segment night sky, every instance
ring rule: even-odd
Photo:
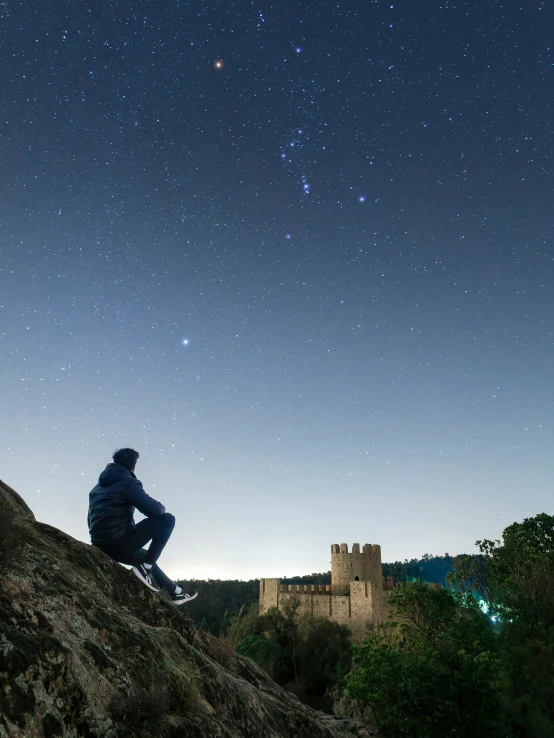
[[[178,518],[175,532],[160,562],[172,576],[243,578],[328,570],[331,543],[381,543],[385,561],[430,554],[473,552],[476,538],[496,538],[509,523],[552,509],[554,418],[554,104],[553,5],[545,2],[320,0],[55,2],[27,3],[0,1],[0,352],[1,358],[0,477],[21,493],[39,518],[86,542],[88,493],[116,447],[133,446],[141,453],[136,475]]]

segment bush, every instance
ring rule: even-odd
[[[389,600],[399,620],[388,622],[369,635],[360,648],[354,649],[355,670],[347,677],[347,695],[371,704],[382,731],[392,738],[435,738],[440,735],[455,738],[499,737],[508,735],[503,718],[504,703],[499,689],[500,665],[498,638],[489,619],[479,608],[476,601],[468,602],[451,590],[430,587],[417,580],[393,591]]]
[[[393,591],[390,598],[398,619],[370,634],[354,655],[355,669],[347,678],[347,694],[372,705],[384,735],[393,738],[449,736],[456,738],[473,737],[551,738],[554,734],[554,518],[543,513],[504,529],[502,541],[478,540],[479,557],[457,557],[453,571],[447,577],[450,589],[432,589],[419,580]]]
[[[246,611],[241,621],[230,624],[227,636],[230,640],[237,640],[237,633],[243,637],[236,645],[237,651],[255,661],[280,685],[293,692],[305,702],[315,707],[330,709],[330,705],[325,697],[326,693],[338,683],[342,683],[351,666],[350,633],[346,627],[325,618],[316,618],[306,615],[298,616],[298,602],[292,598],[283,612],[274,607],[262,616],[253,618],[251,610]]]

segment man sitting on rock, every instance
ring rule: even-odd
[[[164,590],[169,593],[174,603],[180,606],[198,596],[184,593],[180,587],[166,576],[156,563],[172,533],[175,523],[175,517],[166,511],[164,506],[146,494],[141,483],[133,473],[140,454],[133,449],[123,448],[113,453],[113,460],[100,475],[98,484],[89,493],[88,525],[92,543],[117,562],[131,565],[133,573],[151,590],[158,591],[154,581]],[[148,517],[136,524],[133,517],[135,508]],[[141,548],[151,540],[148,550]]]

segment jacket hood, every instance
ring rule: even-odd
[[[105,487],[113,484],[123,478],[127,478],[129,477],[136,478],[134,474],[120,464],[109,463],[100,475],[99,480],[100,486]]]

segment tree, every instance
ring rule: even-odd
[[[435,738],[440,735],[455,738],[499,737],[509,735],[502,716],[504,706],[499,686],[500,661],[497,636],[487,616],[473,602],[450,589],[430,587],[421,581],[408,583],[391,592],[390,602],[395,612],[395,620],[391,619],[369,635],[360,648],[354,650],[355,670],[347,677],[347,695],[372,705],[377,719],[384,734],[393,738]]]
[[[503,531],[503,541],[482,540],[477,543],[486,558],[488,585],[492,593],[492,610],[498,614],[500,623],[500,640],[507,676],[507,694],[515,735],[533,738],[550,738],[554,733],[554,517],[543,513],[519,523],[514,523]]]
[[[283,652],[278,642],[273,638],[262,637],[255,635],[249,635],[244,638],[238,646],[236,650],[241,654],[253,660],[267,672],[273,679],[277,681],[279,676],[283,657]]]
[[[525,738],[551,738],[554,734],[554,517],[543,513],[506,527],[501,540],[477,541],[481,555],[457,557],[448,576],[449,589],[431,589],[420,582],[410,583],[392,592],[390,598],[397,620],[373,632],[355,654],[356,671],[348,676],[348,694],[371,703],[385,735],[393,738],[416,735],[420,738],[475,736]],[[434,560],[426,555],[424,565]]]
[[[487,540],[478,541],[477,545],[487,558],[488,568],[488,577],[495,592],[497,603],[505,619],[545,636],[551,634],[554,624],[554,518],[543,513],[533,518],[526,519],[521,523],[514,523],[503,531],[503,542]]]
[[[240,633],[242,638],[236,647],[238,652],[252,659],[271,675],[276,682],[312,706],[322,709],[329,709],[325,696],[328,690],[344,680],[351,667],[351,655],[350,632],[346,627],[328,619],[299,614],[300,603],[298,598],[292,597],[287,600],[282,610],[271,608],[261,616],[254,619],[246,612],[243,624],[234,625],[234,638]]]
[[[337,684],[342,684],[351,667],[352,659],[351,635],[348,628],[324,617],[315,617],[304,615],[298,620],[297,629],[297,644],[296,651],[297,679],[304,694],[317,698],[322,696]]]

